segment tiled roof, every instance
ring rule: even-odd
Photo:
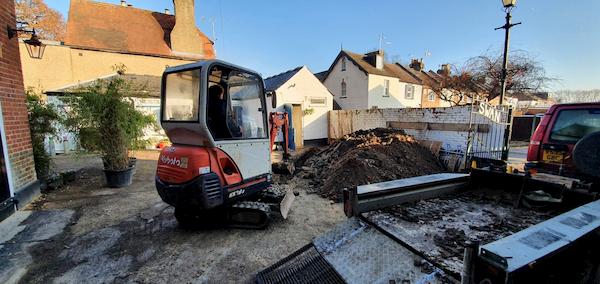
[[[175,16],[136,8],[104,3],[95,2],[87,0],[71,0],[66,32],[65,44],[79,47],[128,53],[164,56],[183,57],[179,54],[173,54],[170,47],[170,35],[175,23]],[[198,30],[198,35],[205,44],[203,58],[215,58],[213,44],[208,37]]]
[[[433,75],[429,74],[426,72],[422,70],[419,71],[412,68],[408,66],[401,65],[397,62],[396,64],[409,72],[414,76],[418,77],[421,82],[422,85],[430,87],[438,86],[438,85],[442,82],[438,80],[441,79],[439,76],[434,78]]]
[[[132,86],[131,91],[133,97],[148,97],[159,98],[161,91],[161,82],[162,78],[159,76],[144,75],[128,74],[120,75],[115,73],[91,80],[83,81],[65,86],[52,90],[46,91],[46,95],[60,95],[71,94],[80,92],[82,88],[92,86],[97,80],[102,79],[107,80],[119,76]]]
[[[343,56],[347,57],[358,66],[359,69],[368,74],[378,75],[397,78],[403,82],[417,84],[421,84],[421,82],[406,71],[399,67],[394,64],[385,63],[383,69],[378,69],[365,60],[365,55],[359,54],[344,50],[342,50],[334,61],[328,72],[330,72],[333,67],[339,59]]]
[[[324,81],[328,73],[328,71],[323,71],[321,72],[313,74],[317,77],[317,80],[318,78],[321,82],[325,82]]]
[[[294,76],[299,70],[303,68],[303,66],[300,66],[295,68],[291,70],[286,71],[277,75],[272,76],[265,79],[264,80],[265,86],[265,90],[269,91],[273,91],[276,90],[282,85]]]

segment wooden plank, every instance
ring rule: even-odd
[[[428,123],[426,122],[408,122],[392,121],[388,121],[387,124],[388,127],[402,129],[426,130],[428,129]]]
[[[468,132],[470,127],[468,123],[445,123],[423,122],[410,122],[392,121],[388,121],[386,126],[393,128],[403,129],[426,130],[447,131]],[[482,133],[488,133],[490,130],[490,126],[487,124],[473,124],[473,130]]]
[[[565,177],[551,174],[542,173],[538,173],[534,175],[532,175],[532,179],[541,181],[548,182],[565,186],[567,188],[571,189],[576,182],[579,182],[579,180],[574,178]]]

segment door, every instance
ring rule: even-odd
[[[14,203],[10,197],[11,197],[8,180],[7,171],[5,160],[5,156],[4,154],[2,141],[0,139],[0,222],[14,212],[15,208]]]
[[[294,136],[294,141],[297,149],[298,148],[302,148],[303,146],[303,128],[302,124],[303,115],[302,106],[299,104],[294,104],[292,108],[292,121],[295,135]]]

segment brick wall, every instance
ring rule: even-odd
[[[35,172],[29,126],[28,121],[25,97],[18,42],[16,37],[9,40],[5,27],[7,26],[15,27],[16,23],[14,1],[10,1],[0,1],[0,44],[1,48],[0,61],[0,99],[4,124],[4,129],[0,129],[5,133],[8,151],[5,156],[10,162],[12,177],[13,192],[37,180]]]

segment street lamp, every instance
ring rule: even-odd
[[[516,4],[516,0],[502,0],[502,3],[505,9],[506,13],[506,21],[504,26],[497,28],[494,30],[505,29],[504,57],[503,60],[502,76],[501,81],[502,85],[501,92],[499,100],[499,104],[502,105],[506,91],[507,80],[508,56],[509,47],[510,31],[511,27],[522,24],[520,22],[513,24],[511,22],[511,12],[513,8],[514,8]]]
[[[9,40],[18,35],[18,32],[31,33],[31,37],[29,39],[22,41],[24,42],[30,57],[36,59],[41,59],[44,53],[46,45],[40,41],[36,33],[35,29],[27,30],[23,28],[13,28],[7,25],[7,31]],[[25,25],[25,23],[21,23],[19,24]]]
[[[503,5],[505,8],[514,7],[516,4],[516,0],[502,0]]]

